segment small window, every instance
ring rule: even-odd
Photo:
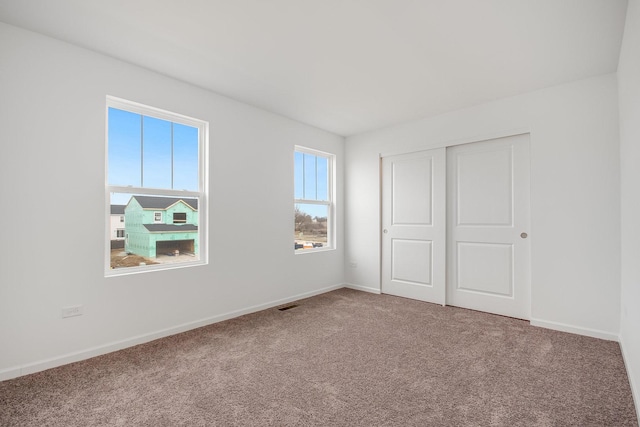
[[[106,164],[107,210],[112,213],[117,205],[125,214],[119,218],[124,224],[124,230],[118,230],[118,236],[125,238],[125,249],[112,249],[108,245],[105,265],[106,276],[138,271],[148,271],[206,263],[206,224],[202,220],[206,218],[207,198],[206,186],[207,182],[206,141],[209,126],[206,122],[113,97],[107,97],[107,155]]]
[[[116,230],[116,237],[119,238],[124,238],[125,234],[125,230],[123,229],[120,229]]]
[[[334,247],[334,227],[333,176],[335,157],[334,155],[302,147],[295,147],[294,157],[294,251],[300,252],[325,249]]]

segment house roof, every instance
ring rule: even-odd
[[[198,211],[198,199],[194,198],[180,198],[170,197],[148,196],[135,195],[131,198],[135,198],[141,206],[145,209],[166,209],[178,202],[182,201],[189,206],[194,210]]]
[[[110,208],[110,213],[113,215],[122,215],[124,214],[124,210],[126,205],[111,205]]]
[[[178,232],[195,231],[199,230],[197,225],[189,224],[178,225],[174,224],[143,224],[146,229],[151,232]]]

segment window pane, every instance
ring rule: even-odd
[[[305,153],[295,152],[294,171],[295,198],[312,200],[325,201],[329,201],[329,190],[328,186],[329,182],[329,158]]]
[[[295,204],[294,249],[299,250],[310,249],[327,246],[328,221],[329,207],[326,205],[302,204]]]
[[[304,154],[304,199],[309,199],[313,200],[316,199],[316,156],[308,154]]]
[[[317,158],[317,174],[316,178],[317,192],[316,200],[328,201],[328,158],[319,156]]]
[[[143,187],[171,189],[172,169],[171,161],[172,163],[171,130],[171,122],[146,116],[143,116]]]
[[[111,193],[111,212],[120,212],[123,208],[125,217],[124,231],[117,232],[112,228],[117,226],[121,231],[123,225],[120,221],[121,214],[117,215],[117,222],[112,213],[110,236],[123,235],[124,243],[111,241],[110,269],[135,267],[146,265],[176,263],[197,261],[199,257],[198,208],[198,198],[190,198],[170,197],[115,193]],[[180,223],[174,223],[174,218],[179,218]],[[157,217],[161,218],[161,222],[156,222]]]
[[[197,191],[199,187],[198,184],[198,129],[193,127],[174,123],[174,162],[173,189],[184,190]]]
[[[133,186],[141,186],[141,115],[113,108],[108,108],[108,181],[110,185]]]
[[[296,151],[294,154],[294,199],[300,199],[304,198],[304,160],[304,154]]]

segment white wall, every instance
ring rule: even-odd
[[[338,231],[338,250],[312,254],[293,255],[293,150],[296,143],[336,154],[338,182],[342,182],[343,142],[342,138],[134,66],[30,32],[0,23],[0,181],[3,221],[0,254],[0,380],[118,348],[264,306],[288,301],[298,296],[315,294],[343,284],[342,226]],[[104,225],[105,99],[108,94],[210,121],[210,265],[143,274],[104,278]],[[84,304],[84,316],[61,319],[61,307]],[[342,186],[338,186],[338,222],[342,223]]]
[[[640,410],[640,221],[640,54],[640,0],[629,0],[627,18],[620,60],[618,70],[621,160],[621,192],[622,222],[621,226],[622,246],[621,309],[621,325],[620,340],[634,394],[637,410]]]
[[[532,250],[532,324],[616,340],[619,329],[620,289],[619,164],[617,82],[615,74],[600,77],[542,90],[377,131],[347,138],[345,150],[346,164],[346,245],[345,264],[347,282],[357,287],[380,290],[380,255],[379,232],[380,216],[379,155],[414,151],[459,142],[469,142],[526,131],[531,132],[531,185],[532,227],[530,231]],[[351,267],[352,262],[358,263],[356,268]]]

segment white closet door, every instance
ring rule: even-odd
[[[530,239],[528,235],[530,224],[530,188],[529,135],[520,135],[451,147],[447,149],[447,228],[447,304],[524,319],[530,319]]]
[[[425,151],[382,158],[382,275],[381,286],[384,293],[441,304],[445,304],[446,284],[445,278],[446,266],[446,148]]]

